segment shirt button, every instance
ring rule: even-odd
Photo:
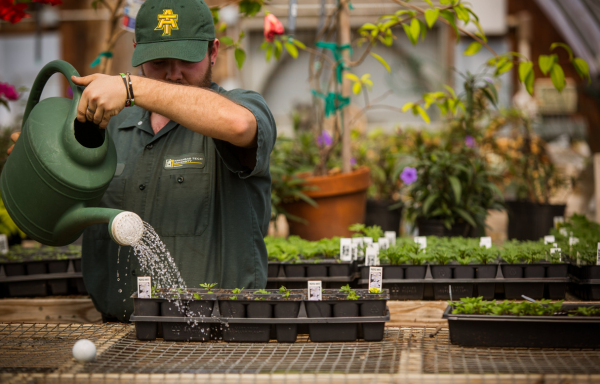
[[[139,120],[138,125],[142,125],[142,123],[144,122],[140,121]]]
[[[146,146],[146,150],[147,149],[149,150],[153,148],[153,144],[150,144]]]
[[[140,184],[139,187],[140,190],[144,190],[145,189],[145,185],[144,184]]]
[[[177,180],[179,183],[183,183],[184,179],[183,177],[178,177]]]

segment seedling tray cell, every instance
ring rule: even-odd
[[[504,316],[452,314],[450,305],[445,310],[443,317],[448,320],[451,343],[469,347],[502,347],[537,348],[600,348],[600,317],[558,316]],[[569,304],[562,307],[566,310],[573,309],[583,305]]]

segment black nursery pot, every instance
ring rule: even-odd
[[[545,277],[545,266],[541,265],[529,265],[524,267],[524,277],[527,278],[541,278]]]
[[[443,220],[431,219],[417,219],[417,224],[419,231],[419,236],[455,237],[476,237],[476,230],[467,223],[455,223],[451,229],[447,229],[444,224]]]
[[[39,262],[32,262],[26,263],[27,276],[28,275],[46,274],[48,273],[47,269],[47,265],[46,262],[42,261],[37,261]]]
[[[361,279],[369,279],[369,266],[362,266],[360,270],[361,274]],[[385,271],[385,268],[384,269]]]
[[[405,279],[423,279],[425,278],[426,270],[426,266],[420,265],[410,265],[405,267]]]
[[[26,274],[25,263],[20,262],[22,263],[10,263],[4,264],[4,267],[6,276],[21,276]]]
[[[497,265],[479,265],[475,267],[475,277],[478,278],[494,278],[496,277],[497,269]]]
[[[160,312],[160,303],[158,300],[134,298],[134,312],[136,316],[159,316]],[[155,340],[157,336],[158,323],[154,322],[135,322],[136,336],[139,340]]]
[[[403,279],[404,277],[404,269],[402,266],[394,265],[390,265],[388,266],[384,266],[383,269],[383,279]]]
[[[341,302],[333,304],[333,317],[355,317],[359,316],[359,304],[355,302],[351,301],[341,301]]]
[[[452,278],[452,267],[448,265],[435,265],[431,266],[432,275],[434,279],[448,279]]]
[[[246,313],[248,318],[273,318],[273,310],[271,302],[263,301],[252,301],[247,304]]]
[[[537,204],[526,201],[506,201],[509,215],[508,234],[508,239],[527,240],[531,240],[536,241],[548,234],[554,226],[554,217],[559,216],[564,216],[566,205]]]
[[[523,276],[523,267],[520,265],[506,264],[502,264],[501,267],[504,278],[522,278]]]
[[[268,266],[268,276],[266,277],[273,278],[277,277],[279,272],[280,264],[273,264],[269,263]]]
[[[351,265],[349,264],[333,264],[329,266],[329,277],[343,277],[348,276],[350,275],[350,271]]]
[[[393,231],[398,232],[400,225],[402,207],[392,210],[388,207],[395,203],[394,201],[367,199],[366,204],[366,211],[365,226],[371,226],[376,225],[380,226],[383,231]]]
[[[306,271],[305,267],[302,265],[287,264],[283,265],[286,276],[287,277],[305,277]]]
[[[219,300],[218,302],[221,315],[224,317],[235,318],[246,318],[246,309],[244,303],[240,302],[236,300]]]
[[[381,316],[385,316],[386,300],[365,300],[360,305],[360,316],[367,317]]]
[[[54,260],[48,262],[48,272],[51,273],[66,273],[68,269],[69,261],[70,260]]]
[[[467,265],[459,265],[454,267],[453,277],[459,279],[470,279],[474,278],[475,272],[475,270],[473,266]]]
[[[307,301],[306,306],[307,314],[309,318],[316,317],[332,317],[332,309],[330,304],[326,302],[320,301]]]
[[[211,317],[215,300],[193,300],[188,303],[188,307],[189,311],[193,313],[194,317],[198,316],[203,317]]]
[[[307,277],[326,277],[327,275],[327,266],[325,265],[320,264],[317,264],[313,265],[308,265],[306,268],[306,273]]]
[[[296,318],[298,315],[301,302],[299,301],[283,301],[274,303],[274,318]],[[276,337],[278,342],[292,343],[296,341],[298,332],[297,330],[298,324],[278,324],[275,326],[276,332]]]
[[[555,264],[551,265],[546,266],[546,276],[550,278],[565,277],[567,277],[568,273],[568,265],[566,264]]]

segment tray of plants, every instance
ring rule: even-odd
[[[65,295],[75,293],[83,294],[87,293],[83,284],[80,266],[81,255],[80,246],[70,246],[57,248],[53,247],[23,248],[14,245],[7,254],[0,257],[0,277],[1,295],[12,297],[58,295]]]
[[[308,241],[295,236],[291,236],[287,239],[271,237],[265,238],[269,259],[268,269],[267,288],[276,289],[283,285],[291,289],[296,288],[304,288],[307,281],[317,279],[322,281],[324,288],[338,288],[354,281],[357,277],[357,262],[344,262],[339,259],[340,238],[323,239],[318,241]]]
[[[506,300],[501,302],[491,301],[485,301],[479,298],[466,298],[459,301],[450,302],[442,317],[448,320],[451,344],[473,347],[514,347],[537,348],[600,348],[600,307],[589,304],[565,304],[561,301],[553,303],[549,300],[515,302]]]
[[[390,290],[392,300],[420,300],[430,298],[437,300],[450,300],[450,286],[455,299],[480,296],[486,299],[493,299],[497,294],[509,299],[516,299],[524,295],[537,299],[545,298],[563,299],[570,280],[567,273],[568,264],[564,262],[566,256],[559,252],[550,253],[551,245],[546,245],[542,242],[506,242],[502,249],[480,247],[477,239],[427,237],[428,247],[423,249],[409,239],[398,239],[397,245],[380,251],[379,258],[383,272],[383,286]],[[361,275],[358,284],[365,287],[368,283],[369,266],[358,265]],[[427,291],[431,292],[428,297]]]
[[[138,298],[134,292],[134,312],[130,319],[136,325],[136,337],[141,340],[154,340],[161,335],[166,341],[198,341],[221,340],[228,342],[269,342],[270,338],[282,342],[295,342],[299,333],[308,333],[313,342],[355,341],[360,338],[369,341],[382,341],[385,323],[391,319],[385,303],[389,298],[389,292],[371,293],[367,290],[354,290],[346,286],[341,289],[325,289],[322,293],[323,301],[307,301],[307,290],[289,290],[282,286],[279,290],[252,290],[238,289],[213,291],[189,289],[153,290],[151,299]]]

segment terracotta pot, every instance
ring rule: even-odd
[[[323,238],[330,238],[336,236],[351,237],[352,233],[347,228],[353,223],[364,223],[367,192],[370,182],[370,170],[366,167],[362,167],[352,172],[330,176],[306,177],[306,185],[317,188],[304,192],[310,197],[319,205],[314,207],[302,201],[286,204],[285,209],[291,214],[306,220],[306,223],[289,221],[289,229],[290,235],[296,235],[308,240],[319,240]]]

